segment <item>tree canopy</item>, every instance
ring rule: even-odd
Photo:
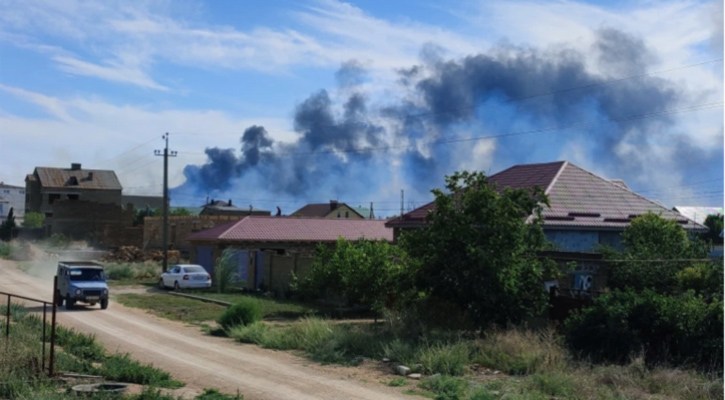
[[[45,217],[42,213],[38,212],[32,212],[32,211],[25,214],[23,220],[22,226],[28,228],[40,228],[42,225]]]
[[[537,259],[536,251],[544,247],[546,241],[539,222],[543,207],[548,205],[548,198],[540,188],[528,190],[507,188],[498,192],[482,172],[467,172],[463,171],[446,177],[446,190],[433,190],[435,208],[428,214],[425,227],[405,233],[401,239],[401,246],[407,251],[416,280],[416,286],[427,295],[451,301],[469,315],[479,329],[494,324],[517,323],[542,311],[547,298],[543,283],[544,278],[556,274],[554,265]]]

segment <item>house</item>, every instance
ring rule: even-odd
[[[53,204],[59,201],[81,201],[122,206],[122,187],[114,171],[107,170],[83,169],[79,163],[73,163],[70,168],[60,168],[36,167],[33,173],[26,176],[25,199],[25,206],[26,212],[33,211],[43,213],[49,224],[53,214]]]
[[[0,182],[0,222],[5,220],[8,216],[10,209],[13,209],[13,214],[16,219],[16,224],[23,219],[25,212],[25,188],[23,187],[10,185]]]
[[[227,201],[213,200],[204,205],[199,215],[207,215],[236,216],[240,217],[251,215],[264,215],[268,216],[272,213],[267,210],[254,209],[250,204],[249,208],[242,208],[234,206],[231,199]]]
[[[274,269],[273,256],[284,256],[294,266],[287,266],[297,273],[298,257],[309,259],[319,244],[334,245],[339,238],[351,240],[369,239],[393,242],[393,231],[385,227],[385,221],[364,219],[253,216],[249,216],[240,220],[220,225],[213,228],[191,234],[188,238],[193,247],[190,258],[193,262],[203,266],[211,273],[214,267],[214,261],[220,257],[224,249],[231,247],[237,249],[235,257],[239,276],[249,284],[248,288],[258,288],[263,281],[264,271],[271,273]],[[285,279],[290,278],[287,272]]]
[[[606,179],[566,161],[548,163],[517,165],[490,176],[488,180],[500,190],[507,187],[524,189],[538,187],[544,189],[550,200],[550,208],[544,208],[542,226],[547,238],[563,251],[576,252],[590,252],[599,245],[607,245],[616,248],[622,248],[621,234],[633,218],[651,212],[676,221],[689,231],[700,232],[707,230],[704,226],[630,190],[623,181]],[[396,239],[402,230],[419,228],[425,225],[425,216],[435,205],[431,202],[402,216],[388,221],[387,226],[394,229]]]
[[[329,204],[327,203],[322,203],[308,204],[301,208],[291,214],[292,216],[301,217],[335,218],[362,219],[366,218],[353,208],[344,203],[340,203],[336,200],[330,200]]]

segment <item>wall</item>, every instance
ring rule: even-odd
[[[49,220],[51,234],[59,233],[71,238],[88,240],[99,246],[108,247],[116,247],[124,244],[124,238],[128,235],[132,235],[134,231],[129,231],[125,229],[132,227],[135,212],[133,207],[128,207],[124,210],[120,205],[79,200],[63,200],[54,202],[52,210],[54,216]],[[138,238],[141,232],[135,231]]]
[[[193,249],[187,238],[191,233],[211,228],[226,223],[239,220],[243,216],[168,216],[169,226],[169,243],[174,248],[184,252],[189,252]],[[149,248],[162,248],[163,224],[163,217],[145,217],[143,227],[143,242],[142,247]]]
[[[262,282],[266,290],[272,291],[283,292],[289,290],[292,281],[293,273],[298,279],[302,279],[308,275],[312,268],[313,258],[308,256],[290,255],[279,255],[272,252],[264,252],[264,262],[262,270]]]
[[[42,197],[40,183],[37,179],[32,180],[26,179],[26,187],[25,191],[26,195],[25,201],[26,203],[25,207],[27,212],[33,211],[40,212],[42,201]]]
[[[582,252],[588,252],[592,251],[599,245],[606,245],[614,248],[618,250],[622,250],[621,235],[621,231],[598,231],[576,230],[563,230],[545,229],[546,238],[557,245],[559,249],[563,251]]]

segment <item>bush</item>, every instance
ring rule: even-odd
[[[248,325],[261,320],[263,316],[263,312],[260,304],[256,299],[250,298],[242,298],[242,299],[225,310],[218,319],[217,322],[225,331],[237,325]]]
[[[50,236],[49,241],[50,247],[63,249],[68,247],[70,243],[69,239],[64,235],[61,233],[54,233]]]
[[[470,362],[470,353],[469,346],[464,341],[452,344],[435,344],[421,350],[419,354],[419,363],[423,366],[423,370],[429,374],[439,373],[448,375],[459,376],[464,375]]]
[[[467,382],[459,378],[450,377],[440,375],[442,376],[433,377],[424,381],[420,385],[421,387],[434,393],[434,400],[459,400],[464,398],[468,386]]]
[[[134,270],[128,265],[119,265],[115,266],[107,266],[105,269],[108,279],[115,280],[129,280],[134,278],[135,276]]]
[[[214,270],[214,278],[213,282],[219,293],[223,293],[227,292],[229,288],[238,283],[239,279],[237,273],[237,249],[233,248],[227,248],[222,251],[222,255],[217,260]]]
[[[37,212],[30,211],[32,212],[27,212],[24,216],[22,226],[28,228],[41,228],[45,217],[43,213]]]
[[[723,348],[722,335],[723,329],[722,300],[718,299],[709,303],[691,290],[679,296],[667,296],[649,290],[639,293],[630,290],[615,292],[598,297],[592,306],[571,316],[566,322],[565,327],[567,344],[576,352],[594,361],[626,362],[643,351],[646,364],[651,365],[666,363],[681,365],[695,364],[704,369],[722,369],[722,356]]]
[[[6,242],[0,241],[0,258],[6,258],[4,259],[10,258],[13,252],[13,247],[11,243],[10,242]]]
[[[504,331],[498,330],[490,332],[483,338],[476,340],[473,361],[484,366],[502,371],[511,375],[525,375],[555,369],[562,369],[566,364],[567,359],[565,350],[562,346],[555,331],[551,330],[536,332],[517,329],[512,329]]]
[[[161,387],[174,388],[184,386],[180,382],[172,380],[168,373],[155,368],[150,365],[144,365],[132,360],[128,354],[118,354],[110,356],[104,360],[100,369],[100,374],[105,378],[114,381],[133,383],[144,385],[153,385]]]
[[[386,383],[388,387],[389,386],[394,387],[399,387],[407,385],[407,379],[403,377],[398,377],[392,379]]]

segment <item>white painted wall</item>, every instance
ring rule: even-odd
[[[17,187],[6,185],[0,182],[0,220],[5,220],[11,208],[13,208],[16,219],[23,219],[25,212],[25,187]]]

